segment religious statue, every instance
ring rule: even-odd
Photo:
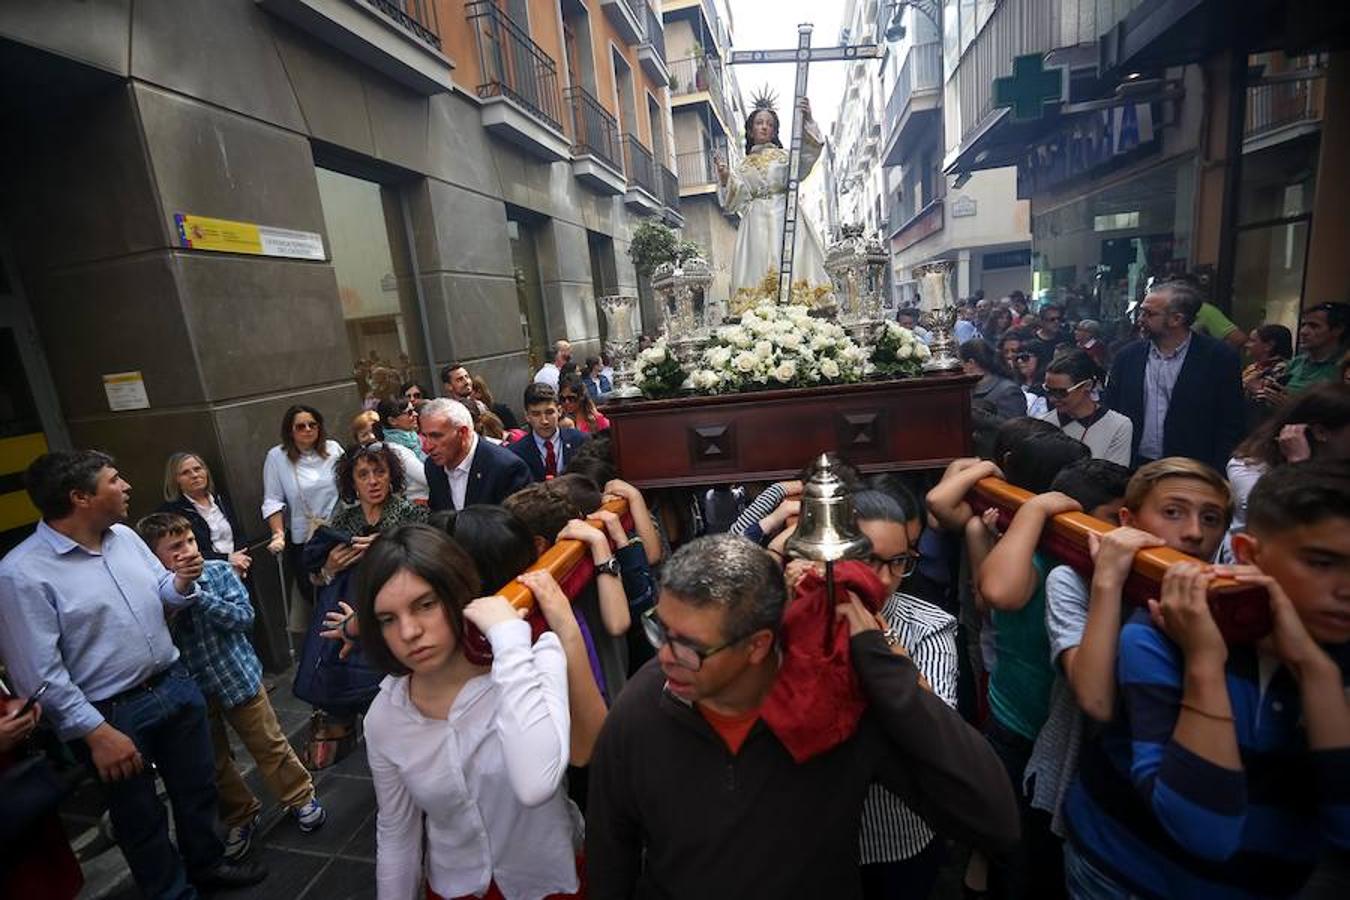
[[[719,180],[725,191],[725,208],[740,215],[731,278],[730,311],[735,315],[763,301],[778,298],[787,186],[789,179],[789,154],[779,141],[779,121],[770,93],[764,92],[754,97],[754,107],[745,124],[746,156],[734,171],[721,159],[716,160]],[[813,306],[829,303],[832,283],[825,269],[823,246],[809,219],[799,214],[795,243],[790,303]],[[825,141],[811,115],[809,100],[803,96],[797,104],[804,121],[799,178],[804,178],[819,157]]]

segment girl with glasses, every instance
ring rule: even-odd
[[[1038,418],[1058,426],[1066,435],[1087,445],[1093,458],[1103,459],[1125,466],[1130,464],[1133,424],[1128,417],[1102,406],[1096,398],[1096,392],[1103,379],[1103,372],[1085,351],[1075,350],[1059,357],[1047,367],[1042,388],[1050,409]]]
[[[598,410],[582,379],[578,376],[564,378],[560,383],[559,396],[560,413],[573,420],[575,429],[590,434],[610,428],[610,423],[607,417]]]

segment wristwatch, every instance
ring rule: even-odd
[[[604,562],[595,564],[596,575],[608,575],[616,577],[620,577],[621,573],[621,566],[617,558],[612,556]]]

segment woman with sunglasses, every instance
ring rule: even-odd
[[[573,420],[575,428],[584,433],[592,434],[610,428],[610,421],[597,408],[581,377],[574,375],[560,380],[559,396],[560,410],[561,414]]]
[[[307,628],[314,599],[313,586],[302,574],[301,559],[305,543],[321,525],[326,523],[337,503],[338,495],[333,473],[342,455],[341,444],[327,437],[322,414],[314,407],[298,404],[286,409],[281,425],[281,442],[269,450],[264,462],[262,515],[270,527],[272,538],[267,548],[274,554],[285,552],[285,561],[303,602],[290,607],[289,630],[302,634]]]
[[[902,582],[914,571],[919,560],[918,546],[923,527],[923,511],[914,496],[902,486],[894,483],[887,491],[866,489],[852,495],[859,528],[873,545],[866,561],[887,588],[889,597],[879,614],[889,637],[909,656],[932,691],[954,710],[957,700],[958,660],[955,619],[936,605],[899,590]],[[869,790],[863,809],[859,845],[864,900],[891,900],[898,897],[924,898],[930,895],[944,858],[941,842],[922,818],[886,789],[874,784]],[[816,564],[794,559],[787,567],[788,582],[794,587],[808,567]]]
[[[1102,371],[1087,353],[1081,350],[1074,350],[1055,359],[1046,369],[1042,388],[1051,410],[1038,417],[1057,426],[1068,436],[1080,441],[1088,447],[1093,458],[1102,459],[1126,466],[1130,464],[1133,425],[1129,418],[1098,403],[1095,394],[1103,378]]]
[[[382,427],[380,414],[375,410],[364,410],[354,416],[350,424],[349,436],[352,444],[362,446],[378,442],[395,455],[403,470],[405,486],[402,492],[408,501],[421,506],[428,506],[430,494],[423,459],[402,443],[389,439],[389,432],[395,430]]]
[[[383,439],[410,450],[420,463],[427,457],[421,445],[418,431],[418,414],[416,405],[410,400],[404,399],[380,400],[376,409],[383,432]]]

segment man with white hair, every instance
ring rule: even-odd
[[[553,359],[541,367],[535,374],[533,382],[547,384],[557,391],[559,387],[560,369],[571,360],[572,353],[570,342],[563,338],[555,342]]]
[[[461,401],[448,398],[438,398],[423,405],[419,419],[421,432],[426,440],[428,454],[424,467],[430,493],[429,504],[432,511],[459,509],[471,504],[497,504],[532,481],[529,469],[519,457],[501,447],[480,439],[474,431],[470,411]]]

